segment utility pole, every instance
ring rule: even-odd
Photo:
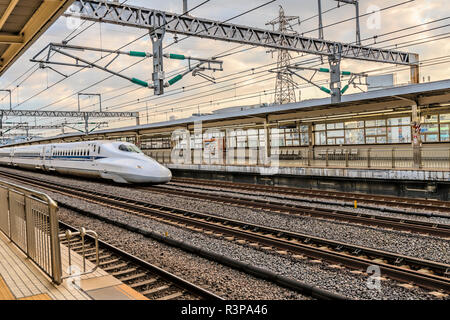
[[[146,121],[147,125],[149,123],[149,119],[148,106],[148,102],[146,102],[146,115],[147,123]]]
[[[181,13],[186,13],[188,10],[188,5],[187,0],[183,0],[183,12]]]
[[[319,39],[324,39],[323,28],[322,13],[321,0],[318,0],[318,10],[319,28]]]
[[[289,50],[280,49],[278,51],[277,68],[275,90],[275,104],[281,104],[296,102],[295,89],[295,83],[293,80],[292,74],[285,72],[286,68],[291,64],[291,57]],[[283,7],[280,6],[278,19],[277,18],[265,24],[268,25],[272,25],[274,31],[277,24],[278,26],[277,31],[285,34],[289,31],[295,33],[290,23],[293,20],[299,20],[299,17],[295,16],[286,16]],[[281,37],[279,45],[287,45],[286,40]]]

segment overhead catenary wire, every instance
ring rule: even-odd
[[[240,73],[248,71],[253,69],[252,67],[251,69],[244,70],[244,71],[238,72],[236,73]],[[318,58],[314,58],[312,59],[313,61],[316,60],[317,62]],[[149,101],[154,99],[149,99],[147,100],[143,100],[143,102],[145,101]],[[216,79],[218,80],[222,79],[220,78]],[[272,63],[272,65],[274,64],[276,63]],[[132,100],[134,101],[137,99]],[[162,96],[161,98],[163,98]]]
[[[232,17],[226,20],[225,22],[229,21],[236,18],[260,8],[266,5],[275,1],[277,0],[272,0],[270,1],[265,3],[238,15]],[[17,105],[18,106],[26,102],[40,94],[44,91],[48,90],[48,88],[47,88],[29,98]],[[39,110],[45,108],[72,96],[75,94],[72,94],[71,96],[61,99],[56,102],[54,102],[39,109]],[[211,0],[207,0],[183,14],[186,14],[204,4],[210,1]],[[72,76],[77,73],[84,69],[83,67],[81,70],[78,70],[70,75],[68,76]],[[108,77],[102,80],[101,80],[95,84],[95,85],[104,81],[110,78],[111,77]],[[59,80],[61,81],[61,82],[67,79],[67,78]],[[130,44],[126,45],[117,50],[119,50]],[[167,22],[165,23],[167,24],[171,22],[171,21]],[[177,42],[179,42],[185,39],[182,39]],[[121,72],[125,69],[122,69],[122,70],[118,72]],[[81,91],[87,90],[86,89],[86,88],[82,90]],[[158,28],[165,26],[163,25]],[[100,59],[95,62],[102,60]],[[53,85],[60,83],[58,82]]]
[[[79,73],[85,69],[85,67],[79,69],[71,74],[50,86],[50,87],[43,90],[23,101],[15,106],[15,107],[19,106],[32,99],[60,83],[66,80],[74,75]],[[131,41],[117,49],[116,52],[143,38],[149,35],[146,33],[141,36]],[[71,97],[82,91],[87,89],[83,89],[63,99],[58,100],[58,101],[40,108],[37,110],[41,110],[58,102],[62,101],[67,98]],[[193,8],[182,14],[187,14],[194,10],[200,6],[212,0],[205,0],[200,4]],[[97,59],[94,63],[98,62],[103,59],[113,54],[112,52],[99,59]],[[112,76],[110,76],[98,82],[97,84],[107,80]],[[127,69],[132,66],[130,66],[123,69],[118,72],[121,72]],[[146,59],[145,58],[137,62],[139,63]],[[162,28],[165,24],[164,25],[157,28]],[[133,66],[137,64],[134,62]],[[167,24],[171,22],[166,22]]]
[[[26,71],[12,82],[5,87],[8,87],[22,77],[31,70],[36,67],[37,67],[28,77],[13,88],[12,91],[16,90],[18,87],[31,77],[31,75],[35,73],[36,71],[40,69],[39,63],[36,63]],[[71,38],[69,40],[68,38],[86,23],[89,20],[85,20],[76,28],[68,35],[63,39],[63,42],[69,42],[71,41],[97,23],[98,22],[94,22],[86,28]],[[124,0],[121,4],[121,5],[125,4],[128,0]],[[8,96],[4,96],[0,101],[1,102]]]

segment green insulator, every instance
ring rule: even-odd
[[[185,58],[185,56],[184,55],[176,54],[169,54],[169,58],[172,59],[184,60]]]
[[[144,52],[136,51],[130,51],[129,54],[130,56],[141,57],[145,57],[148,55]]]
[[[341,94],[344,94],[349,87],[349,85],[345,85],[341,91]]]
[[[324,72],[328,73],[331,71],[327,68],[319,68],[319,72]]]
[[[169,85],[172,85],[182,79],[183,76],[182,75],[178,75],[168,81]]]
[[[342,74],[343,75],[347,75],[345,76],[351,75],[351,72],[347,71],[342,71],[341,75]]]
[[[131,81],[132,82],[136,84],[140,85],[144,87],[148,87],[148,83],[139,79],[135,78],[132,78]]]
[[[327,93],[331,94],[331,91],[329,89],[322,86],[321,88],[320,86],[320,90],[321,90]]]

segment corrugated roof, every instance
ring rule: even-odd
[[[429,97],[433,100],[433,97],[439,97],[443,95],[450,95],[450,80],[441,81],[410,85],[368,92],[347,95],[343,96],[341,104],[332,104],[330,98],[316,99],[283,105],[279,105],[233,112],[218,114],[214,114],[149,124],[147,125],[133,126],[113,129],[101,130],[92,132],[92,135],[114,134],[115,133],[139,131],[147,129],[169,128],[176,126],[185,126],[196,121],[209,122],[218,122],[227,120],[240,119],[247,117],[259,117],[267,115],[289,113],[299,111],[324,110],[324,116],[329,113],[330,108],[364,105],[364,104],[397,101],[401,102],[404,99],[421,99]],[[30,142],[48,141],[54,139],[58,139],[84,136],[84,134],[76,133],[67,134],[39,139]]]

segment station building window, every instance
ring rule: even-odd
[[[440,114],[426,115],[422,118],[421,133],[421,140],[424,142],[450,142],[450,113],[442,113]]]
[[[315,124],[314,128],[315,140],[315,145],[343,145],[372,144],[399,143],[407,143],[411,142],[411,137],[410,116],[396,117],[385,119],[380,119],[358,120],[344,122]],[[436,137],[430,137],[431,140]]]

